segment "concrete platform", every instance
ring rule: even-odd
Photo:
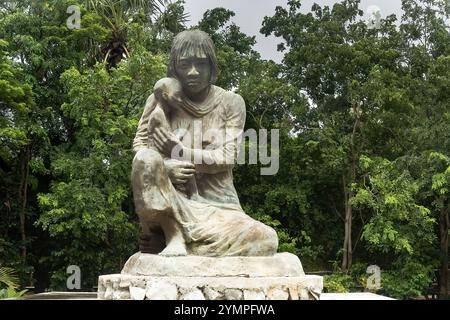
[[[34,294],[20,298],[22,300],[98,300],[97,296],[98,294],[94,292],[50,292],[44,293]],[[396,300],[391,298],[371,293],[322,293],[319,300]]]
[[[323,278],[319,276],[307,275],[296,277],[168,277],[140,276],[117,274],[99,276],[98,298],[104,300],[230,300],[318,300],[323,288]]]
[[[27,295],[19,299],[23,300],[97,300],[97,292],[46,292],[42,293]]]
[[[368,292],[359,292],[357,293],[322,293],[320,297],[320,300],[396,300],[394,299],[389,297],[383,296]]]
[[[167,277],[269,277],[300,277],[305,275],[300,259],[295,255],[286,252],[282,253],[278,253],[273,256],[261,256],[257,257],[245,256],[215,257],[191,256],[168,257],[137,252],[128,259],[121,272],[124,275],[144,276]]]
[[[107,300],[251,300],[318,300],[323,288],[323,277],[314,275],[305,275],[301,262],[297,256],[286,252],[276,254],[272,256],[240,256],[218,257],[188,256],[168,257],[138,252],[129,258],[120,274],[103,275],[99,277],[98,286],[98,299]]]

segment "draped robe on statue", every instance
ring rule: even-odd
[[[239,95],[212,85],[206,100],[198,104],[188,100],[178,109],[173,107],[169,122],[173,131],[188,150],[183,153],[183,158],[193,160],[196,167],[195,177],[198,195],[189,198],[175,187],[170,180],[164,162],[168,160],[153,148],[148,148],[149,137],[148,132],[148,124],[150,115],[157,103],[153,94],[148,98],[138,128],[133,145],[136,155],[133,161],[133,189],[135,205],[145,232],[146,225],[151,226],[156,217],[161,214],[171,216],[181,229],[186,242],[188,254],[206,256],[266,256],[275,254],[278,246],[278,238],[275,230],[247,216],[242,209],[233,183],[232,164],[229,159],[234,159],[240,146],[245,120],[245,103]],[[199,165],[197,159],[202,159],[203,163]]]

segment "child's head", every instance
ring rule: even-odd
[[[161,79],[157,81],[154,87],[154,94],[157,100],[171,105],[183,102],[182,95],[182,88],[180,83],[177,79],[173,78],[166,77]]]

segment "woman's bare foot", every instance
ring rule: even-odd
[[[175,220],[167,216],[162,216],[160,219],[161,226],[164,232],[165,237],[166,241],[166,248],[158,254],[164,256],[186,256],[187,254],[186,243],[180,228]]]

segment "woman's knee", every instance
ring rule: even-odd
[[[259,225],[260,230],[262,246],[268,255],[269,254],[274,254],[277,252],[278,248],[278,236],[275,230],[272,228],[266,225],[261,223],[260,227]]]
[[[159,166],[163,164],[163,159],[161,155],[156,151],[152,149],[146,148],[147,149],[142,149],[137,152],[133,160],[133,167],[147,167]]]
[[[272,228],[260,222],[256,221],[252,227],[252,230],[249,235],[253,242],[254,240],[258,245],[255,247],[259,249],[258,250],[257,255],[272,255],[276,253],[278,249],[278,237],[276,231]]]
[[[273,253],[274,254],[276,253],[278,249],[279,241],[277,233],[274,229],[268,226],[264,226],[266,227],[266,246],[268,251]]]

